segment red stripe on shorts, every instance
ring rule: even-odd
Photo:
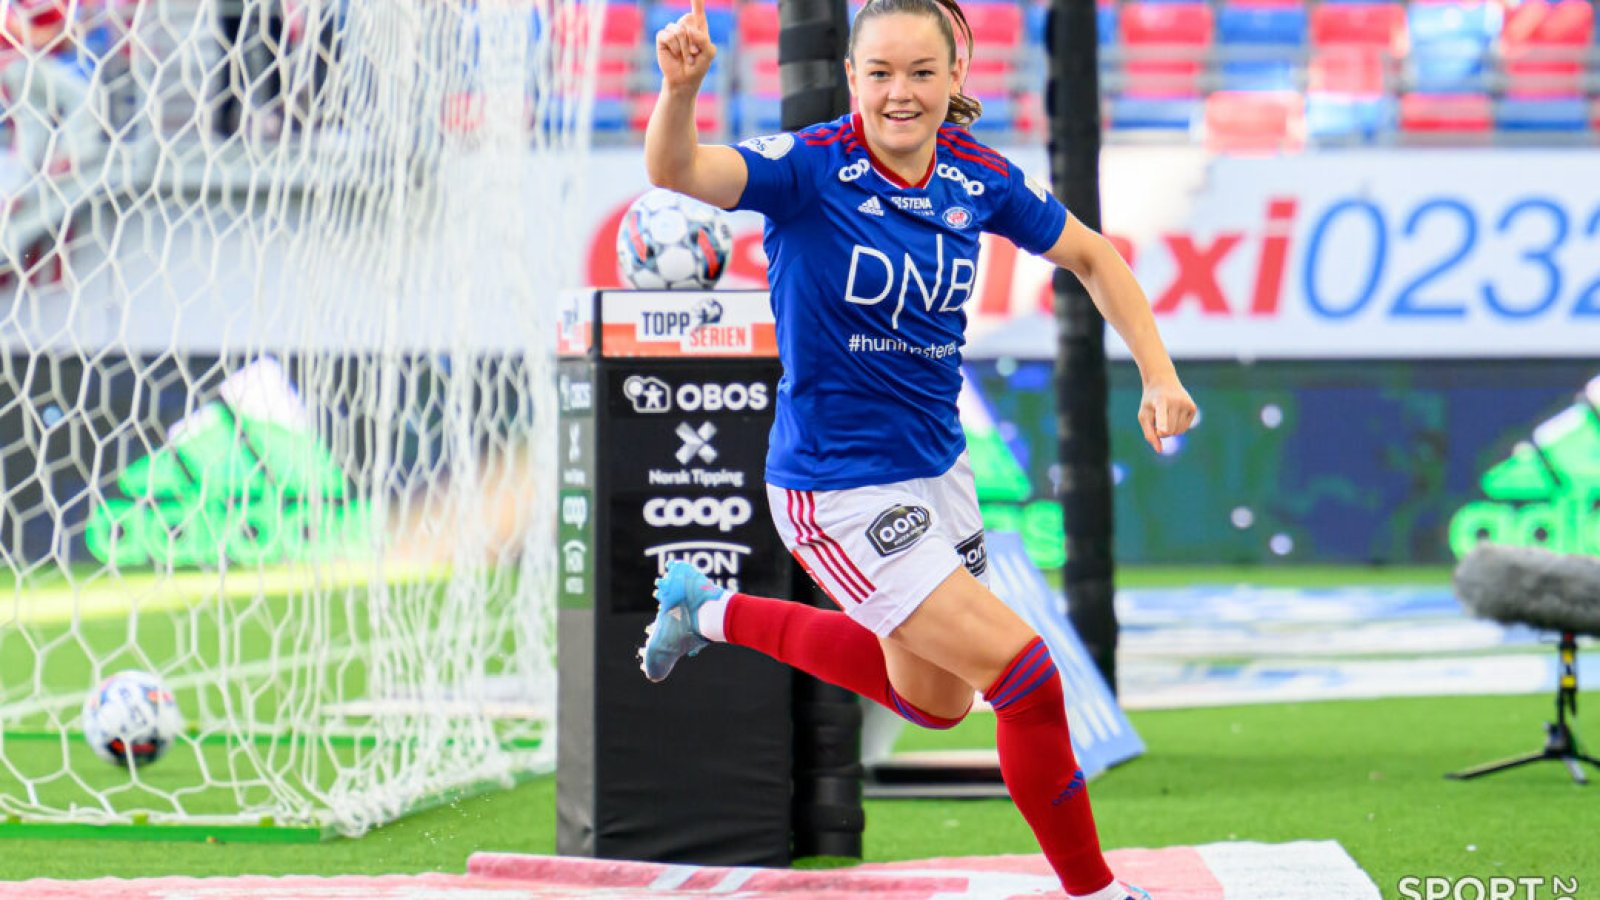
[[[842,571],[842,576],[861,592],[863,600],[874,591],[875,587],[854,563],[838,542],[823,531],[817,523],[815,514],[816,504],[814,492],[802,492],[802,511],[815,535],[820,538],[820,546],[827,550]]]
[[[851,580],[834,555],[832,543],[814,523],[814,500],[809,492],[788,490],[788,512],[792,523],[796,528],[798,545],[810,548],[820,564],[832,577],[852,601],[859,604],[865,600],[870,591],[863,591],[860,586]]]

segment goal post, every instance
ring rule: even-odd
[[[192,838],[237,825],[236,840],[265,822],[311,835],[356,834],[422,807],[553,768],[556,494],[540,475],[556,469],[555,290],[580,284],[577,246],[602,5],[581,0],[165,0],[11,0],[0,10],[0,366],[0,636],[0,836],[111,825]],[[189,729],[157,763],[122,770],[96,758],[82,739],[79,712],[88,690],[124,668],[154,672],[175,692]]]

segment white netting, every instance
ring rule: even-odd
[[[578,280],[575,217],[586,158],[599,6],[562,0],[0,0],[0,386],[0,558],[11,578],[0,598],[0,815],[31,821],[259,821],[322,824],[353,834],[463,788],[504,782],[553,763],[553,495],[535,483],[554,460],[553,291]],[[155,671],[175,692],[192,731],[160,762],[129,772],[95,759],[81,737],[78,708],[98,679],[125,668]]]

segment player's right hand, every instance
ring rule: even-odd
[[[709,36],[704,0],[692,0],[691,11],[660,30],[656,36],[656,55],[663,77],[663,90],[680,89],[698,90],[716,54],[716,48]]]

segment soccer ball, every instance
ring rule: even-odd
[[[663,189],[654,189],[633,202],[624,216],[616,238],[620,271],[627,282],[637,289],[707,289],[715,286],[725,270],[732,247],[731,229],[723,212],[700,201]]]
[[[91,691],[84,704],[82,716],[85,736],[94,752],[102,759],[121,766],[150,764],[160,758],[184,729],[184,721],[172,694],[158,677],[146,672],[128,670],[111,675]]]

